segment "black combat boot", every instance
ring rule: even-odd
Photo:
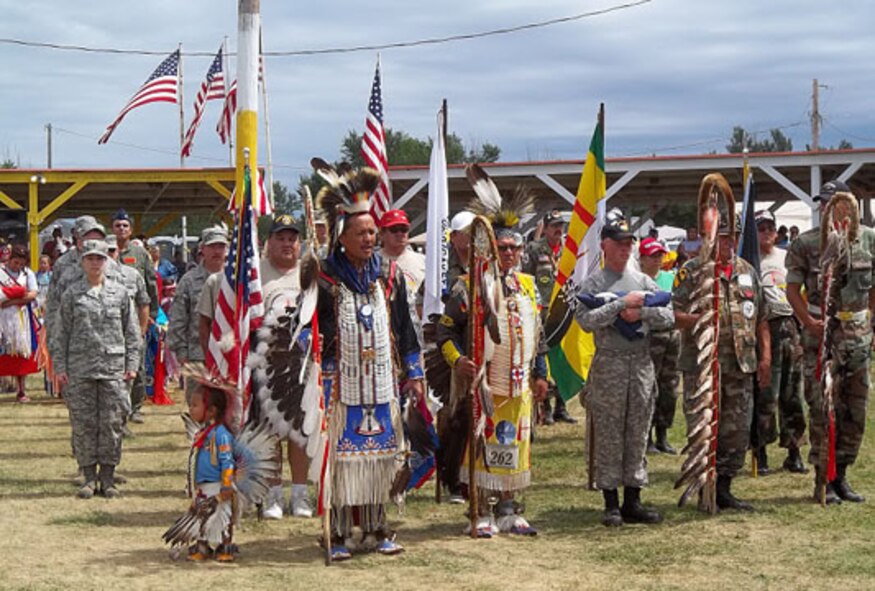
[[[823,491],[822,485],[824,484],[825,479],[820,468],[816,466],[815,473],[814,500],[818,503],[829,505],[836,504],[841,504],[842,500],[837,494],[832,482],[826,482],[825,487],[825,503],[822,497]]]
[[[554,425],[555,421],[553,414],[552,406],[548,397],[542,403],[542,413],[543,411],[542,419],[545,426]]]
[[[731,487],[732,477],[719,475],[718,474],[716,486],[716,501],[719,509],[732,509],[744,511],[754,511],[753,506],[749,503],[736,498],[731,492]]]
[[[788,450],[788,455],[783,464],[784,471],[785,470],[792,473],[802,474],[806,474],[809,470],[803,463],[799,449],[795,447],[790,447]]]
[[[768,464],[768,458],[765,444],[764,446],[759,447],[757,451],[757,472],[758,476],[765,476],[771,473]]]
[[[857,503],[861,503],[865,501],[865,497],[857,493],[850,487],[846,477],[847,464],[837,464],[837,478],[831,483],[835,492],[842,500]]]
[[[655,428],[656,434],[655,448],[659,451],[671,455],[676,455],[677,453],[676,449],[669,444],[667,438],[667,429],[664,427],[657,427]]]
[[[610,527],[618,527],[623,525],[623,519],[621,515],[619,503],[619,497],[617,489],[602,490],[605,503],[605,509],[602,521],[603,525]]]
[[[653,439],[652,430],[648,430],[648,441],[647,445],[646,454],[651,455],[661,453],[655,444]]]
[[[565,402],[557,392],[555,408],[553,414],[554,422],[562,422],[570,424],[577,424],[577,419],[573,418],[567,411]]]
[[[84,499],[89,499],[93,497],[98,488],[97,479],[97,465],[91,465],[82,467],[84,482],[78,492],[78,497]]]
[[[99,476],[101,493],[105,498],[115,498],[121,495],[115,485],[114,474],[115,466],[113,465],[101,464]]]
[[[662,517],[657,511],[644,507],[640,501],[640,487],[624,487],[624,501],[620,512],[624,522],[633,523],[645,523],[650,524],[662,522]]]

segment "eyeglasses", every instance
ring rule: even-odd
[[[402,233],[408,233],[409,231],[409,227],[399,226],[393,226],[387,229],[391,233],[395,234]]]
[[[502,252],[514,251],[517,250],[521,249],[521,246],[507,244],[505,245],[501,245],[497,246],[498,250]]]

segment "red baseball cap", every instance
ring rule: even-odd
[[[651,237],[647,237],[640,242],[639,249],[639,256],[652,256],[658,253],[665,254],[669,252],[666,246],[656,238]]]
[[[404,225],[409,226],[411,225],[407,216],[403,210],[393,209],[383,214],[380,221],[380,228],[383,229],[398,225]]]

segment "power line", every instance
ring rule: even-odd
[[[875,142],[875,138],[861,136],[853,134],[845,130],[840,128],[824,117],[823,120],[828,126],[841,133],[845,135],[854,139],[869,142]]]
[[[602,9],[515,26],[478,32],[379,44],[329,48],[277,51],[266,51],[263,55],[271,57],[291,57],[348,53],[413,47],[446,43],[514,33],[576,21],[637,7],[653,0],[637,0]],[[47,49],[93,53],[136,55],[165,55],[169,50],[146,50],[99,47],[31,41],[13,38],[0,38],[0,44],[14,45]],[[213,57],[216,51],[193,51],[181,53],[185,56],[198,57]],[[227,55],[237,55],[233,51]]]
[[[178,151],[123,142],[112,139],[107,143],[138,150],[178,157]],[[93,136],[59,127],[53,125],[52,130],[96,142],[97,138]],[[227,158],[223,158],[192,155],[189,159],[213,162],[220,162],[223,166],[227,166]],[[312,170],[308,167],[278,164],[274,163],[272,167],[277,168],[307,172]]]
[[[641,156],[695,147],[728,141],[731,138],[725,137],[719,137],[706,140],[699,140],[689,143],[671,146],[660,147],[623,154],[628,157]],[[753,130],[751,131],[745,130],[748,134],[755,137],[756,135],[769,132],[773,130],[783,130],[801,126],[806,124],[806,121],[799,121],[787,124],[777,127],[767,129]]]

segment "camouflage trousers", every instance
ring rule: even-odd
[[[597,350],[591,365],[585,391],[585,404],[588,415],[588,453],[592,459],[593,474],[592,479],[596,489],[607,490],[615,489],[619,486],[640,487],[647,485],[646,455],[647,439],[654,407],[654,371],[649,351],[645,347],[639,351],[607,351]]]
[[[651,341],[650,354],[654,367],[656,395],[655,408],[653,418],[653,427],[668,429],[672,426],[676,410],[677,396],[677,389],[680,379],[678,364],[680,349],[680,332],[675,330],[657,332],[651,333]]]
[[[721,359],[721,380],[720,403],[716,460],[717,475],[732,477],[743,467],[746,453],[750,442],[750,430],[753,411],[753,392],[754,374],[746,374],[742,372],[734,356],[730,359]],[[689,413],[686,413],[690,399],[696,390],[697,372],[684,372],[684,404],[687,420],[688,432],[693,427]]]
[[[751,434],[751,446],[755,448],[772,443],[777,440],[780,425],[780,446],[784,448],[799,448],[807,442],[805,435],[806,421],[803,401],[802,384],[802,350],[801,339],[797,324],[793,317],[779,317],[769,321],[771,340],[771,350],[772,358],[770,387],[760,388],[755,385],[754,394],[754,415]]]
[[[839,363],[834,392],[834,404],[836,428],[836,460],[838,464],[850,465],[855,462],[863,439],[868,401],[871,333],[868,338],[859,343],[851,343],[834,340],[831,346]],[[815,378],[819,344],[818,339],[809,333],[803,332],[805,397],[809,410],[809,429],[811,445],[808,459],[811,464],[818,465],[826,426],[823,410],[822,384]]]
[[[83,380],[77,379],[71,381],[63,391],[71,422],[73,447],[74,454],[80,467],[96,465],[116,465],[120,462],[122,445],[122,430],[126,416],[130,411],[129,393],[127,384],[122,380]]]

